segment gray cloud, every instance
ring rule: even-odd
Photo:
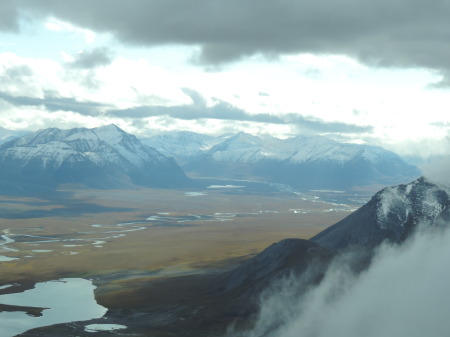
[[[106,116],[129,119],[134,121],[149,117],[164,116],[184,120],[198,120],[213,119],[233,121],[274,124],[288,124],[295,125],[299,132],[315,134],[320,133],[366,133],[372,131],[373,126],[362,126],[338,122],[329,122],[313,117],[306,117],[293,113],[281,115],[274,115],[265,113],[255,114],[250,114],[245,111],[234,106],[227,102],[216,99],[214,106],[208,106],[206,100],[197,92],[187,88],[183,90],[190,97],[193,103],[189,105],[173,106],[152,106],[148,105],[119,110],[102,103],[86,101],[79,101],[73,98],[61,97],[55,92],[46,91],[43,98],[23,96],[16,96],[0,91],[0,99],[14,106],[44,106],[49,112],[62,111],[71,111],[86,116]],[[28,76],[30,70],[26,67],[18,67],[11,70],[11,78],[16,82],[23,76]],[[158,100],[158,96],[152,99]]]
[[[0,92],[0,99],[7,102],[12,105],[20,107],[25,106],[44,106],[49,112],[62,111],[70,111],[75,112],[81,115],[90,116],[97,116],[102,114],[107,107],[102,104],[94,102],[82,102],[75,100],[77,99],[52,96],[51,93],[44,98],[38,98],[22,96],[13,96],[3,92]]]
[[[105,66],[111,63],[113,59],[112,52],[107,48],[104,47],[100,48],[96,48],[92,50],[84,51],[78,54],[77,57],[70,65],[75,68],[87,69],[91,69],[102,66]]]
[[[293,0],[280,1],[270,0],[203,0],[189,1],[167,0],[136,0],[125,2],[119,0],[75,1],[43,0],[38,1],[22,0],[13,3],[21,4],[23,9],[44,15],[51,15],[97,31],[110,32],[125,43],[146,46],[170,44],[201,46],[200,61],[206,64],[220,64],[258,53],[273,55],[298,52],[306,52],[328,54],[345,54],[359,59],[366,63],[385,66],[422,67],[439,70],[450,70],[448,34],[450,30],[450,2],[438,0],[387,0],[373,1],[347,0],[321,1]]]
[[[0,76],[1,82],[2,80],[3,85],[8,84],[21,84],[21,85],[25,84],[29,82],[29,78],[33,75],[33,72],[31,68],[25,65],[21,65],[19,66],[13,66],[6,68]]]
[[[373,127],[368,125],[362,126],[351,124],[339,122],[330,122],[324,121],[320,119],[311,117],[305,117],[295,114],[288,114],[286,117],[285,122],[291,123],[296,125],[300,128],[304,128],[314,133],[364,133],[372,131]]]
[[[0,3],[0,30],[11,31],[19,31],[19,13],[16,7],[17,3],[12,0],[2,0]]]
[[[337,122],[327,122],[317,118],[306,117],[292,113],[283,115],[259,114],[250,114],[226,102],[220,100],[216,100],[216,104],[212,106],[207,106],[205,99],[198,93],[189,89],[184,89],[185,93],[191,97],[193,104],[189,105],[165,107],[167,106],[143,106],[120,110],[111,110],[107,113],[113,116],[132,119],[159,116],[166,115],[174,118],[186,120],[205,119],[215,119],[235,121],[242,121],[275,124],[293,124],[303,131],[314,133],[325,133],[329,132],[336,133],[356,133],[369,132],[374,128],[370,126],[361,126]]]

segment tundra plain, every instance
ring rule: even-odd
[[[0,196],[0,233],[3,239],[0,254],[11,260],[0,263],[0,285],[15,284],[12,288],[0,289],[0,293],[14,292],[33,287],[35,283],[69,277],[79,277],[93,280],[97,287],[96,296],[98,303],[112,310],[134,308],[149,300],[150,292],[154,301],[164,302],[162,293],[182,296],[183,287],[176,283],[176,277],[206,274],[231,268],[243,260],[255,255],[274,242],[287,238],[302,238],[307,239],[343,218],[358,207],[358,202],[364,195],[355,196],[336,191],[313,191],[306,193],[281,192],[275,189],[261,191],[243,186],[222,184],[206,186],[193,190],[139,189],[129,190],[96,190],[82,189],[66,186],[55,193],[31,197],[9,196]],[[149,290],[151,284],[165,284],[159,297]],[[3,306],[0,310],[25,310]],[[153,308],[158,307],[158,303],[153,303]]]

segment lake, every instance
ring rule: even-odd
[[[5,337],[11,337],[31,329],[44,326],[75,321],[83,321],[101,317],[106,313],[107,309],[97,304],[94,295],[94,289],[96,288],[91,281],[79,278],[67,278],[59,280],[37,283],[35,288],[19,293],[0,295],[0,304],[35,307],[50,308],[43,311],[42,317],[35,317],[28,315],[24,312],[0,312],[0,336]]]

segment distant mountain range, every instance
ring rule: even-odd
[[[184,172],[195,178],[249,180],[288,185],[297,189],[350,189],[363,186],[384,186],[406,182],[420,176],[420,171],[414,166],[408,164],[398,155],[379,147],[364,145],[339,143],[320,136],[280,139],[268,136],[259,137],[244,133],[215,137],[188,132],[169,132],[142,141],[113,125],[91,129],[81,128],[66,130],[54,128],[42,130],[19,137],[19,133],[0,128],[0,135],[6,142],[0,145],[0,187],[5,191],[22,191],[52,188],[63,183],[75,183],[97,188],[116,188],[133,186],[164,187],[179,187],[188,185],[189,179]]]
[[[169,157],[173,157],[181,165],[182,165],[203,153],[211,149],[215,145],[227,139],[227,136],[217,137],[186,131],[176,131],[165,133],[148,138],[142,140],[145,144],[156,149],[156,150]]]
[[[285,184],[301,189],[321,189],[325,188],[348,189],[356,186],[377,185],[391,185],[409,181],[420,176],[420,170],[416,167],[408,164],[399,156],[392,152],[379,147],[366,145],[339,143],[323,137],[317,136],[310,137],[300,136],[283,140],[269,136],[259,137],[242,132],[230,136],[221,138],[204,136],[192,133],[172,133],[146,140],[146,142],[168,156],[173,156],[187,173],[193,177],[200,177],[265,181]]]
[[[114,188],[129,187],[135,185],[153,187],[179,187],[187,184],[189,180],[182,170],[172,158],[168,158],[152,148],[145,145],[134,136],[127,133],[114,125],[90,129],[78,128],[67,130],[51,128],[34,132],[5,143],[0,146],[0,186],[2,191],[36,191],[54,188],[60,184],[80,184],[96,188]]]

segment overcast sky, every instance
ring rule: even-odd
[[[337,140],[380,145],[404,155],[449,154],[450,115],[448,111],[450,92],[450,2],[437,0],[385,0],[373,1],[351,0],[129,0],[64,1],[56,0],[0,0],[0,126],[15,130],[34,130],[47,127],[92,127],[113,123],[132,133],[142,136],[170,130],[184,130],[212,134],[241,131],[285,137],[301,134],[322,134]]]

